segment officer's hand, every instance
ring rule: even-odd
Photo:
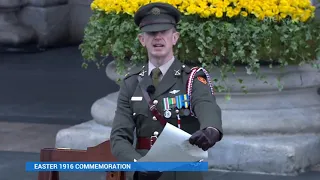
[[[220,137],[220,133],[216,130],[212,128],[207,128],[205,129],[196,131],[196,132],[192,134],[192,135],[189,139],[190,144],[195,145],[196,145],[200,148],[201,148],[205,151],[209,149],[210,148],[215,145],[215,143],[219,141]]]
[[[162,173],[163,172],[155,171],[148,171],[150,172],[142,171],[138,171],[134,173],[134,180],[157,180],[161,177]]]

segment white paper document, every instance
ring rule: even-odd
[[[152,147],[146,155],[138,160],[138,162],[197,162],[208,158],[208,152],[204,151],[200,148],[196,146],[191,145],[189,142],[190,134],[174,126],[167,122],[165,127],[156,141]]]

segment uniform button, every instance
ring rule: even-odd
[[[158,103],[158,100],[154,100],[153,103],[155,105],[159,104]]]
[[[133,116],[137,115],[135,114],[137,113],[133,113]]]
[[[157,120],[158,119],[154,116],[153,115],[153,120]]]
[[[158,136],[159,134],[156,130],[154,133],[154,136]]]

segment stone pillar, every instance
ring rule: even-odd
[[[69,11],[68,0],[29,0],[28,6],[24,7],[19,13],[19,17],[21,21],[35,29],[38,40],[38,47],[46,47],[59,46],[63,44],[68,43],[69,37],[68,24],[69,26]]]
[[[17,14],[19,13],[21,8],[23,8],[26,4],[27,3],[23,0],[1,0],[0,3],[0,44],[6,46],[18,46],[18,45],[30,43],[35,42],[36,38],[35,32],[32,27],[26,25],[17,18]]]

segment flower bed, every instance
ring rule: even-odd
[[[192,65],[203,66],[211,70],[218,68],[221,73],[221,80],[225,79],[228,72],[235,73],[236,66],[243,65],[248,74],[253,74],[260,78],[264,77],[259,70],[261,65],[278,66],[283,67],[292,64],[298,64],[313,63],[320,56],[320,23],[314,19],[315,7],[307,0],[160,0],[160,2],[167,2],[177,7],[182,14],[182,18],[177,28],[181,34],[179,43],[175,49],[176,55],[182,62]],[[123,70],[127,62],[134,64],[145,62],[147,58],[145,49],[140,44],[137,38],[139,30],[134,23],[133,16],[137,9],[144,4],[157,1],[149,0],[94,0],[91,6],[93,14],[85,30],[84,40],[80,47],[85,60],[84,64],[85,68],[89,63],[94,62],[99,67],[104,62],[97,60],[97,55],[107,56],[111,54],[116,60],[117,66],[119,71]],[[216,91],[223,91],[228,90],[223,86],[216,86]]]

